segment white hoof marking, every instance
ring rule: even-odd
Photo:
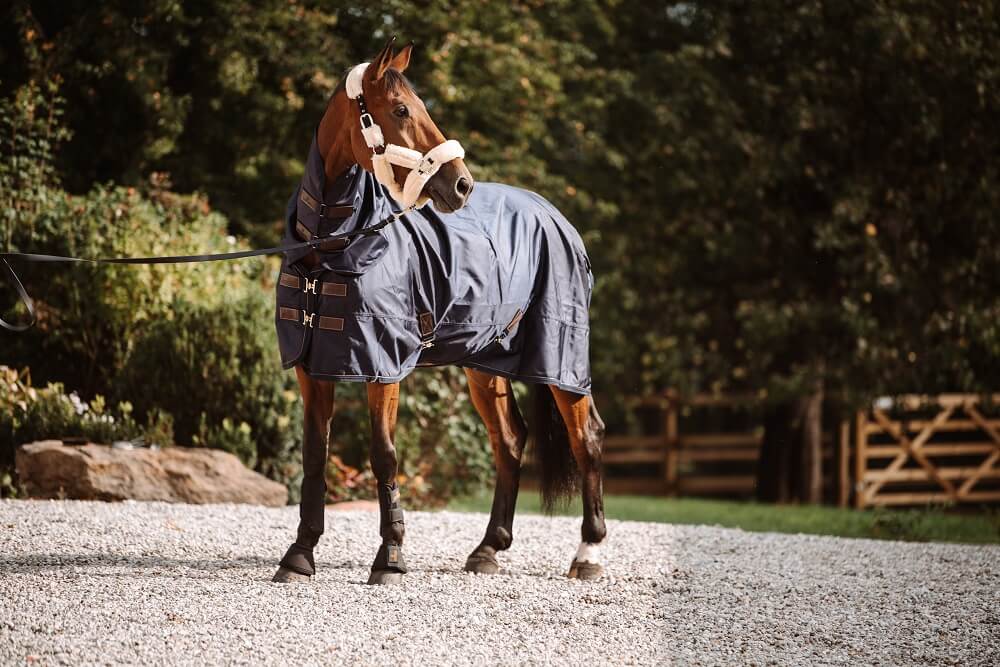
[[[602,543],[591,543],[581,542],[575,557],[575,562],[584,562],[601,565],[600,552]]]

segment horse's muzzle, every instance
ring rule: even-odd
[[[445,213],[450,213],[461,209],[467,202],[475,186],[475,182],[463,159],[458,158],[443,165],[437,173],[427,182],[426,193],[432,200],[436,209]]]

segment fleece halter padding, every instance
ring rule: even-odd
[[[365,62],[352,68],[346,79],[346,92],[349,99],[358,101],[361,111],[360,119],[362,134],[368,147],[372,150],[373,173],[377,181],[387,188],[390,195],[406,209],[427,204],[428,198],[421,193],[427,182],[435,175],[442,165],[455,159],[464,158],[464,149],[457,140],[447,140],[423,154],[410,148],[385,143],[382,131],[365,107],[363,95],[363,77],[369,63]],[[402,187],[396,181],[392,165],[396,165],[410,170]]]

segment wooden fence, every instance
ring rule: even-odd
[[[840,424],[838,439],[824,433],[823,456],[824,497],[830,502],[864,508],[872,506],[1000,502],[1000,394],[984,397],[960,394],[945,394],[931,397],[911,395],[879,400]],[[756,397],[699,395],[685,398],[669,393],[631,401],[632,410],[644,410],[656,428],[647,423],[646,435],[610,435],[605,441],[604,459],[608,474],[606,485],[610,492],[745,496],[752,495],[763,433]],[[699,411],[714,411],[716,416],[726,412],[743,414],[743,419],[698,419]]]
[[[603,460],[607,467],[626,466],[634,471],[629,480],[609,474],[608,486],[618,491],[649,492],[688,495],[749,495],[754,491],[755,469],[763,432],[759,427],[736,430],[698,430],[682,428],[682,421],[694,411],[711,408],[729,409],[746,408],[756,400],[752,397],[734,396],[719,397],[700,395],[683,399],[669,393],[633,401],[633,408],[658,412],[659,429],[652,436],[618,435],[606,438]],[[635,475],[635,470],[641,471],[645,475]]]
[[[932,397],[910,395],[894,399],[879,399],[870,409],[857,412],[853,425],[844,421],[840,429],[839,465],[840,473],[839,504],[847,506],[852,490],[855,507],[941,503],[975,503],[1000,501],[1000,419],[984,415],[984,404],[1000,405],[1000,394],[984,398],[975,395],[945,394]],[[853,474],[848,473],[853,459]],[[849,480],[855,481],[852,489]]]

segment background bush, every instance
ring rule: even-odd
[[[301,406],[290,374],[280,367],[273,328],[273,296],[255,283],[235,289],[228,297],[222,289],[221,299],[208,299],[198,302],[177,298],[170,304],[171,316],[151,323],[138,340],[114,382],[114,397],[130,400],[141,414],[156,408],[168,410],[173,418],[177,441],[222,449],[237,455],[247,464],[283,482],[293,481],[298,473],[294,462],[301,433]]]
[[[25,334],[4,334],[3,362],[17,369],[30,369],[36,381],[62,383],[50,386],[23,414],[8,411],[3,434],[4,465],[11,466],[13,448],[31,438],[82,436],[105,442],[119,437],[130,439],[145,433],[137,424],[149,421],[151,434],[169,422],[178,443],[224,448],[278,481],[294,481],[299,473],[295,458],[300,435],[300,412],[293,377],[280,368],[273,329],[272,299],[274,264],[256,260],[173,266],[18,265],[18,269],[35,300],[39,325]],[[99,185],[83,196],[65,192],[52,165],[60,141],[68,135],[60,126],[61,108],[57,80],[45,86],[27,85],[0,105],[0,125],[5,129],[0,179],[5,186],[0,231],[5,249],[87,257],[141,256],[222,252],[245,246],[228,233],[225,218],[211,211],[203,195],[173,195],[162,177],[155,174],[141,189]],[[106,395],[120,408],[101,413],[97,421],[84,419],[103,403]],[[10,382],[0,392],[6,406],[23,402]],[[4,309],[8,318],[26,317],[21,307]],[[81,405],[92,411],[74,416],[73,409]],[[7,290],[3,295],[8,307],[13,296]],[[64,394],[62,384],[80,393]]]
[[[176,266],[110,266],[48,265],[24,267],[21,274],[35,297],[40,320],[36,329],[6,339],[4,361],[20,368],[31,368],[36,378],[61,382],[87,396],[104,395],[134,404],[139,419],[160,411],[172,417],[179,443],[223,448],[238,455],[244,462],[281,481],[294,481],[298,474],[294,458],[300,436],[300,410],[293,376],[281,369],[273,331],[272,268],[265,261],[247,261]],[[210,211],[204,199],[196,195],[180,197],[153,187],[144,194],[129,188],[100,186],[84,196],[73,196],[52,187],[36,192],[46,204],[29,222],[5,228],[11,248],[88,257],[137,256],[221,252],[241,247],[226,231],[224,218]]]
[[[400,478],[407,503],[429,506],[441,504],[450,497],[482,490],[493,481],[493,459],[485,428],[471,405],[463,372],[454,366],[440,369],[419,369],[401,383],[396,439]],[[368,468],[369,421],[364,383],[339,383],[337,387],[336,412],[331,427],[331,451],[348,467],[364,470]],[[360,485],[349,489],[338,489],[346,497],[373,497],[374,485]]]
[[[142,427],[134,418],[132,405],[126,401],[110,406],[100,394],[89,401],[82,400],[76,392],[67,392],[61,384],[51,383],[42,389],[32,386],[30,375],[26,370],[19,371],[0,365],[0,495],[16,494],[17,489],[13,475],[16,444],[46,439],[82,438],[88,441],[109,443],[117,440],[142,441],[148,444],[167,445],[173,441],[172,425],[169,417],[158,411],[150,411],[146,427]]]

